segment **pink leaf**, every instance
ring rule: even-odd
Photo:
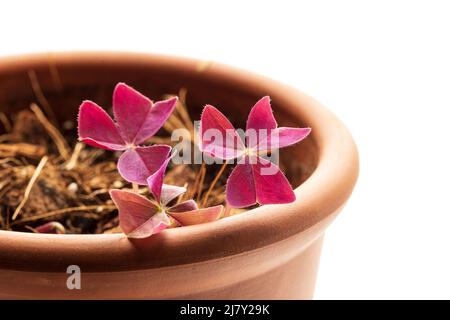
[[[296,197],[287,179],[277,166],[269,161],[258,156],[256,164],[252,164],[253,177],[256,189],[256,195],[258,203],[262,205],[269,204],[277,204],[290,203],[295,201]]]
[[[143,185],[147,184],[147,178],[158,170],[165,161],[170,153],[171,147],[166,145],[152,145],[154,146],[138,147],[130,149],[123,153],[119,159],[118,164],[118,170],[122,177],[127,181]]]
[[[227,160],[237,158],[245,151],[245,145],[235,129],[226,117],[218,110],[214,106],[206,105],[201,115],[200,134],[200,145],[199,147],[201,151],[215,157]]]
[[[56,221],[52,221],[47,223],[46,223],[35,228],[35,231],[39,233],[48,233],[59,234],[63,234],[65,233],[65,229],[63,225],[60,223]]]
[[[251,110],[248,117],[247,121],[246,130],[251,129],[259,130],[260,129],[274,129],[277,127],[277,123],[274,117],[270,103],[270,96],[265,96],[258,101]]]
[[[158,233],[170,226],[171,222],[169,218],[165,212],[161,211],[154,215],[149,220],[139,227],[126,236],[130,238],[146,238],[150,236]]]
[[[287,179],[276,165],[265,159],[259,157],[251,158],[248,157],[244,158],[245,162],[238,164],[233,170],[228,180],[226,188],[226,195],[227,201],[231,207],[240,208],[247,207],[258,203],[263,205],[268,204],[276,204],[289,203],[295,201],[295,195]]]
[[[89,101],[84,101],[80,107],[78,118],[78,131],[80,140],[90,145],[109,150],[122,150],[126,149],[126,144],[122,138],[115,124],[108,114],[100,107],[93,102]]]
[[[133,192],[114,189],[110,191],[110,194],[119,211],[119,222],[122,230],[129,238],[145,238],[151,235],[159,232],[165,228],[170,224],[169,218],[159,206],[146,198]]]
[[[161,201],[162,205],[166,205],[171,201],[187,191],[186,188],[172,185],[169,185],[163,184],[161,194]]]
[[[173,156],[172,154],[172,156],[166,159],[162,164],[159,169],[158,169],[151,175],[147,178],[147,183],[150,191],[158,202],[159,203],[161,203],[161,197],[163,182],[165,172],[168,165]]]
[[[113,110],[115,119],[117,122],[118,127],[124,140],[129,144],[135,143],[136,137],[149,116],[152,106],[152,101],[131,87],[123,83],[119,83],[115,88],[113,95]]]
[[[163,101],[156,102],[151,109],[150,113],[148,115],[144,120],[141,125],[135,139],[135,144],[141,144],[157,133],[160,128],[161,128],[172,113],[175,108],[178,98],[174,97]]]
[[[228,179],[226,187],[226,196],[228,204],[233,207],[237,208],[241,208],[250,206],[256,203],[256,193],[255,184],[253,179],[252,168],[247,156],[242,164],[237,164],[231,173]]]
[[[219,219],[223,209],[222,205],[189,211],[179,212],[171,212],[169,213],[176,221],[185,226],[205,223],[215,221]]]
[[[257,148],[259,151],[268,150],[274,150],[278,149],[295,144],[299,142],[307,137],[312,130],[309,128],[299,128],[283,127],[275,129],[270,133],[270,137],[259,141]]]
[[[188,200],[175,205],[168,209],[168,213],[170,214],[179,212],[190,211],[198,209],[198,207],[195,201],[191,199],[192,200]]]
[[[277,123],[275,119],[271,108],[270,101],[270,97],[266,96],[258,101],[251,110],[248,117],[247,122],[246,128],[247,142],[247,146],[251,148],[255,147],[258,143],[260,141],[264,139],[269,135],[271,130],[277,128]]]

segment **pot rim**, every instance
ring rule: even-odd
[[[106,268],[110,271],[134,270],[164,267],[222,258],[265,247],[298,234],[325,220],[342,207],[350,195],[357,179],[359,167],[357,149],[349,132],[337,118],[311,97],[284,84],[253,73],[218,63],[156,54],[120,52],[51,52],[51,60],[57,65],[76,63],[98,64],[105,61],[151,65],[157,64],[173,70],[199,74],[200,66],[202,76],[226,80],[250,88],[256,92],[270,92],[280,109],[288,110],[296,118],[312,128],[310,139],[314,139],[318,149],[318,160],[316,168],[308,179],[295,189],[297,200],[293,203],[285,205],[268,205],[210,223],[166,230],[147,239],[129,240],[122,234],[70,235],[36,234],[0,230],[0,269],[59,271],[71,264],[82,265],[84,271],[100,271]],[[24,65],[48,65],[49,53],[0,57],[0,74]]]

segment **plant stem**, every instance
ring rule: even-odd
[[[203,187],[204,178],[206,173],[206,167],[204,162],[202,160],[202,163],[199,174],[200,178],[199,179],[199,183],[197,187],[197,194],[196,201],[199,202],[200,200],[201,195]]]
[[[227,165],[227,164],[226,160],[222,165],[219,171],[216,175],[210,186],[203,199],[202,206],[203,207],[206,205],[208,198],[215,185],[219,179],[222,175]]]
[[[223,213],[221,218],[228,217],[232,215],[232,212],[233,208],[229,206],[229,205],[226,201],[225,205],[225,209],[224,207]]]

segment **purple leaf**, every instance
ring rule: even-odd
[[[289,146],[297,143],[306,138],[312,130],[309,128],[299,128],[281,127],[271,131],[269,138],[265,137],[265,139],[259,140],[259,143],[257,147],[258,151],[269,150],[274,150]]]
[[[200,136],[200,145],[199,147],[201,151],[210,155],[211,156],[226,160],[233,159],[242,155],[245,149],[245,145],[235,129],[226,117],[218,110],[214,106],[206,105],[201,115]]]
[[[251,148],[255,147],[260,140],[265,139],[269,135],[271,130],[277,128],[277,123],[275,119],[271,108],[270,101],[270,97],[265,96],[256,103],[250,112],[247,120],[246,131],[247,136],[253,137],[253,139],[247,137],[247,147]]]
[[[215,221],[219,219],[223,209],[222,205],[189,211],[177,212],[171,212],[170,214],[176,221],[185,226],[205,223]]]
[[[175,108],[178,98],[174,97],[163,101],[156,102],[152,107],[149,114],[143,121],[135,138],[135,144],[141,144],[147,141],[151,137],[156,134],[166,121],[172,113]]]
[[[163,125],[173,111],[176,105],[177,97],[172,98],[162,101],[157,102],[153,105],[152,101],[131,87],[123,83],[119,83],[115,89],[113,97],[113,111],[120,131],[124,140],[129,144],[133,144],[137,145],[145,142],[157,132]]]
[[[133,192],[114,189],[110,191],[110,194],[119,211],[119,222],[122,230],[129,238],[146,238],[161,231],[170,224],[170,219],[162,209],[156,204],[144,197]]]
[[[250,206],[256,204],[256,193],[255,184],[253,178],[252,167],[248,160],[249,159],[244,159],[245,162],[241,164],[237,164],[231,173],[228,179],[226,187],[226,195],[227,201],[231,207],[241,208]]]
[[[119,129],[124,140],[129,144],[134,144],[137,136],[143,124],[149,116],[152,105],[152,101],[131,87],[123,83],[120,83],[116,85],[113,95],[113,113]]]
[[[59,234],[63,234],[65,233],[65,229],[63,225],[60,223],[56,221],[50,221],[52,222],[48,222],[35,228],[35,231],[39,233],[46,233]]]
[[[252,172],[255,185],[257,202],[262,205],[269,204],[280,204],[293,202],[296,198],[291,186],[287,179],[277,166],[269,161],[258,156],[256,164],[252,164]]]
[[[162,205],[166,205],[171,201],[187,191],[186,188],[177,186],[163,184],[161,194],[161,201]]]
[[[100,107],[93,102],[89,101],[84,101],[80,107],[78,118],[79,125],[78,129],[79,139],[87,144],[109,150],[122,150],[126,149],[126,143],[122,138],[115,124],[108,114]]]
[[[277,166],[269,161],[260,157],[250,159],[246,156],[245,162],[237,165],[233,170],[228,179],[226,187],[226,195],[227,201],[231,207],[242,208],[250,206],[258,203],[262,205],[267,204],[276,204],[289,203],[295,201],[295,195],[289,182]]]
[[[167,210],[169,214],[182,212],[195,210],[199,208],[198,207],[195,201],[191,199],[180,203],[173,206]]]
[[[130,149],[123,153],[119,159],[118,164],[118,171],[125,180],[142,185],[146,185],[148,177],[157,171],[166,160],[171,151],[171,147],[166,145],[152,145],[154,146],[137,147],[133,149]]]
[[[162,231],[168,227],[171,223],[170,219],[165,212],[161,211],[154,215],[149,220],[129,234],[127,236],[130,238],[146,238],[150,236],[158,233]]]
[[[277,127],[277,123],[274,117],[270,102],[270,96],[265,96],[258,101],[253,107],[250,112],[248,117],[246,126],[246,130],[251,129],[259,130],[260,129],[274,129]]]
[[[151,175],[147,178],[147,182],[150,192],[151,192],[158,203],[161,203],[161,197],[163,182],[165,172],[168,165],[173,156],[172,154],[172,156],[166,159],[162,164],[159,169],[158,169]]]

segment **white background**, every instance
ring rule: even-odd
[[[253,70],[297,87],[320,100],[341,118],[353,134],[360,150],[361,174],[355,192],[342,214],[327,232],[315,298],[450,298],[450,210],[449,206],[450,156],[450,3],[445,1],[254,1],[96,1],[70,1],[26,1],[0,2],[0,55],[41,51],[103,49],[167,53],[218,61]]]

